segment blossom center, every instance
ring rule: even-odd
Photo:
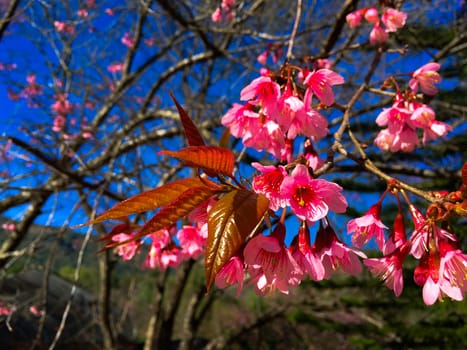
[[[307,205],[307,204],[315,199],[316,199],[316,194],[314,190],[309,186],[300,186],[300,185],[294,188],[293,198],[299,206],[303,207]]]

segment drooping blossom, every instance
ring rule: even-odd
[[[399,247],[387,256],[380,258],[365,259],[364,263],[369,269],[371,273],[379,277],[389,289],[392,289],[397,297],[401,295],[403,288],[403,282],[402,265],[408,253],[409,249],[408,245],[399,246]]]
[[[327,226],[318,230],[314,246],[316,253],[320,258],[323,264],[325,271],[324,278],[329,279],[332,275],[335,272],[340,268],[347,273],[352,275],[356,275],[360,273],[362,269],[361,263],[358,257],[367,258],[366,255],[358,250],[350,248],[338,239],[333,229],[329,226]]]
[[[353,232],[352,238],[352,242],[358,249],[367,244],[371,238],[375,238],[380,250],[382,250],[385,242],[384,231],[388,227],[381,222],[381,202],[379,201],[372,206],[364,216],[350,220],[347,225],[347,229],[348,233]]]
[[[404,26],[407,18],[407,14],[401,11],[391,8],[386,8],[382,17],[382,21],[386,27],[387,32],[396,32],[396,31]]]
[[[393,225],[393,229],[389,236],[388,240],[385,243],[382,250],[383,254],[387,255],[391,253],[404,244],[410,247],[410,243],[406,244],[407,240],[405,228],[405,224],[404,217],[400,210],[395,217]]]
[[[298,239],[294,240],[290,248],[292,256],[299,266],[303,273],[301,274],[307,274],[311,279],[315,281],[319,281],[323,279],[325,274],[324,266],[319,256],[314,247],[310,245],[310,234],[307,226],[305,222],[302,222],[298,235]],[[301,278],[300,274],[298,274],[297,278]]]
[[[308,138],[304,143],[304,156],[307,161],[306,165],[314,171],[315,171],[321,167],[325,162],[323,159],[321,159],[315,150],[312,143]]]
[[[183,254],[190,258],[197,259],[204,251],[204,247],[206,243],[206,235],[202,233],[200,229],[196,227],[188,225],[184,225],[182,229],[178,230],[177,235],[178,240],[182,249]]]
[[[264,112],[272,116],[277,112],[278,106],[278,102],[280,95],[280,86],[269,77],[260,77],[253,80],[250,84],[243,88],[240,94],[240,99],[243,101],[248,101],[254,105],[260,104]]]
[[[68,23],[61,21],[54,21],[54,26],[58,32],[66,33],[71,35],[75,33],[75,27],[72,23]]]
[[[451,240],[441,239],[438,244],[441,256],[441,264],[443,268],[443,276],[453,288],[459,288],[460,293],[457,293],[458,296],[460,294],[462,300],[467,289],[467,255],[463,253],[459,247],[459,243]]]
[[[342,188],[337,184],[321,179],[315,179],[311,178],[308,169],[305,165],[299,164],[295,168],[290,175],[286,176],[281,186],[281,191],[286,199],[288,204],[299,219],[314,222],[326,216],[329,210],[339,213],[345,212],[347,205],[345,197],[341,194]]]
[[[437,71],[439,70],[440,66],[438,63],[432,62],[427,64],[426,64],[419,68],[411,74],[412,78],[409,82],[409,86],[414,93],[417,93],[419,86],[424,94],[432,96],[438,94],[438,89],[434,86],[441,81],[441,77]]]
[[[215,9],[211,16],[211,18],[212,22],[216,23],[220,23],[222,20],[222,11],[220,7],[219,7]]]
[[[237,291],[237,296],[240,296],[243,287],[244,275],[244,264],[241,258],[237,256],[233,256],[221,269],[216,276],[215,283],[218,288],[223,289],[234,284],[238,284]]]
[[[377,22],[370,33],[369,39],[371,45],[380,45],[385,43],[388,39],[388,32],[382,27],[381,26],[379,22]]]
[[[116,73],[122,71],[123,67],[123,63],[119,62],[115,62],[117,63],[113,63],[108,66],[107,69],[110,73]]]
[[[320,69],[307,73],[309,74],[304,75],[304,79],[303,83],[308,86],[308,96],[312,92],[320,101],[323,105],[329,106],[334,103],[334,94],[332,90],[331,86],[335,85],[339,85],[344,83],[344,78],[340,75],[328,69]],[[305,97],[305,104],[308,105],[308,102],[312,99]]]
[[[134,37],[133,37],[127,32],[126,32],[121,39],[122,44],[128,47],[129,48],[133,48],[136,43]]]
[[[46,312],[42,309],[43,310],[39,309],[36,305],[31,305],[29,308],[30,313],[37,317],[41,316]]]
[[[256,169],[262,173],[254,177],[253,182],[253,188],[255,192],[263,194],[267,198],[269,199],[269,206],[271,210],[275,211],[282,207],[283,209],[287,203],[285,199],[282,195],[280,190],[283,180],[287,174],[286,169],[282,166],[264,166],[259,163],[255,162],[250,164]]]
[[[73,106],[73,104],[68,100],[66,95],[62,94],[59,94],[54,97],[55,101],[51,106],[52,111],[61,115],[66,115],[72,112]]]
[[[295,277],[300,271],[299,267],[284,243],[285,233],[285,229],[282,224],[278,224],[273,232],[270,236],[259,234],[251,239],[244,248],[244,260],[248,267],[248,271],[252,277],[252,281],[255,285],[256,292],[263,295],[273,289],[277,289],[284,294],[288,294],[290,286],[294,286],[299,284],[300,280]]]
[[[118,255],[122,257],[123,260],[131,260],[135,256],[138,251],[140,247],[140,242],[134,241],[126,242],[133,238],[132,234],[123,233],[119,233],[112,236],[111,241],[120,243],[127,242],[116,246],[116,251]]]
[[[347,14],[346,19],[347,22],[350,27],[353,28],[357,27],[361,22],[362,18],[362,14],[360,10],[358,10]]]
[[[260,64],[265,65],[268,57],[269,56],[269,52],[270,51],[267,50],[263,51],[259,56],[258,54],[257,60]]]
[[[13,311],[13,309],[7,305],[0,301],[0,316],[6,316],[10,315]]]
[[[365,20],[371,23],[377,23],[379,20],[379,14],[377,9],[373,7],[369,8],[367,8],[364,13],[364,16]]]
[[[445,274],[445,262],[440,255],[440,251],[433,246],[435,245],[430,245],[430,249],[421,257],[419,264],[415,269],[414,274],[414,280],[416,284],[423,287],[423,300],[426,305],[432,305],[439,299],[441,300],[446,295],[455,300],[460,301],[463,299],[463,292],[459,285],[453,285],[449,277],[454,271]],[[464,279],[465,281],[465,259],[463,262]]]
[[[63,131],[66,124],[66,120],[64,116],[60,115],[58,115],[54,117],[54,119],[52,129],[55,132],[59,132]]]

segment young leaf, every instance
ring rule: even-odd
[[[178,151],[167,151],[169,150],[158,152],[161,154],[171,156],[184,161],[187,166],[194,167],[198,167],[202,169],[210,176],[214,176],[218,174],[221,174],[232,177],[232,173],[234,168],[234,163],[235,161],[233,152],[227,149],[215,146],[191,146]]]
[[[171,92],[170,95],[176,106],[178,110],[186,138],[189,146],[204,146],[205,144],[203,139],[199,131],[191,119],[183,108],[178,102]]]
[[[187,178],[169,183],[155,189],[144,192],[129,198],[117,204],[90,222],[85,225],[95,224],[106,220],[117,219],[133,214],[153,210],[163,206],[170,202],[189,189],[193,187],[197,187],[204,186],[204,188],[208,188],[206,184],[212,184],[215,189],[218,185],[208,180],[203,181],[198,178]]]
[[[262,195],[246,190],[236,190],[227,194],[218,201],[208,213],[208,240],[206,249],[205,266],[207,289],[209,291],[215,277],[220,270],[237,251],[243,244],[246,238],[255,228],[261,221],[265,213],[268,209],[269,203],[268,199]]]

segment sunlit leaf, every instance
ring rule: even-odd
[[[201,168],[210,176],[214,176],[217,174],[221,174],[231,176],[234,168],[234,161],[235,161],[233,152],[227,149],[215,146],[191,146],[178,151],[171,151],[165,150],[158,153],[171,156],[184,161],[187,166]]]
[[[268,208],[269,202],[267,198],[262,195],[246,190],[236,190],[227,194],[218,201],[208,213],[208,240],[206,249],[205,266],[207,288],[208,292],[214,280],[216,275],[225,264],[238,250],[244,243],[249,234],[258,226]]]
[[[85,225],[95,224],[106,220],[115,219],[120,219],[129,215],[153,210],[163,206],[172,201],[190,188],[204,186],[206,189],[210,183],[214,187],[219,186],[208,180],[203,181],[198,178],[189,178],[169,183],[155,189],[144,192],[129,198],[117,204],[90,222]]]
[[[204,146],[205,144],[203,139],[199,131],[196,126],[183,108],[178,102],[171,92],[170,95],[176,106],[178,110],[186,138],[189,146]]]
[[[155,216],[145,223],[143,227],[138,231],[132,240],[139,239],[151,233],[159,230],[163,228],[172,226],[179,220],[185,217],[194,209],[208,199],[221,192],[222,191],[220,187],[216,189],[204,186],[199,186],[188,189],[160,210]]]

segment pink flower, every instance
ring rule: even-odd
[[[352,275],[356,275],[360,273],[362,268],[361,263],[357,256],[364,258],[368,258],[365,254],[355,249],[350,248],[341,242],[337,237],[333,229],[329,225],[325,228],[320,228],[318,231],[314,246],[314,249],[322,261],[325,271],[324,279],[328,279],[339,267],[344,271]]]
[[[370,33],[370,43],[371,45],[384,44],[388,39],[388,35],[387,31],[382,28],[378,21],[374,26],[371,32]]]
[[[88,11],[85,9],[80,9],[77,11],[77,15],[82,18],[84,18],[88,17]]]
[[[160,269],[163,270],[167,269],[168,267],[177,268],[180,264],[186,257],[181,252],[179,248],[172,244],[162,250],[160,258]]]
[[[366,21],[370,22],[371,23],[377,23],[379,20],[379,15],[377,9],[372,7],[373,8],[370,8],[366,9],[364,16]]]
[[[135,44],[136,43],[134,38],[128,33],[126,32],[122,38],[121,40],[122,44],[123,44],[129,48],[132,48]]]
[[[106,8],[104,12],[108,15],[110,16],[114,16],[115,13],[113,9],[109,8]]]
[[[222,20],[222,12],[220,7],[219,7],[212,13],[211,18],[212,22],[216,23],[220,23]]]
[[[422,140],[424,144],[433,139],[439,138],[440,137],[444,137],[448,132],[452,131],[452,127],[447,124],[446,123],[434,120],[430,125],[428,128],[424,128],[423,140]]]
[[[418,137],[415,130],[407,126],[395,135],[390,149],[391,152],[395,152],[400,150],[404,152],[410,152],[414,150],[419,144]]]
[[[54,21],[54,26],[58,32],[62,32],[68,34],[74,34],[75,30],[75,28],[73,24],[69,24],[61,21]]]
[[[248,102],[244,105],[242,105],[235,103],[233,105],[222,118],[221,122],[224,126],[229,127],[231,135],[238,138],[243,138],[253,126],[258,124],[259,114],[254,111],[255,106]]]
[[[267,50],[265,51],[263,51],[259,56],[258,54],[257,60],[260,64],[265,65],[269,54],[269,51]]]
[[[65,127],[66,121],[65,117],[61,115],[58,115],[54,118],[52,130],[55,132],[59,132],[63,131],[64,127]]]
[[[385,25],[387,29],[388,32],[395,32],[399,29],[405,25],[407,14],[405,13],[392,8],[387,8],[384,13],[382,17],[382,21]]]
[[[408,246],[401,246],[389,255],[382,258],[377,258],[365,259],[364,263],[369,269],[371,273],[376,275],[381,278],[386,286],[394,291],[394,294],[398,297],[402,293],[403,287],[403,283],[402,264],[408,252]]]
[[[435,249],[431,249],[422,256],[419,264],[414,271],[414,280],[416,284],[423,287],[423,300],[426,305],[433,305],[436,301],[438,299],[442,300],[443,296],[446,295],[455,300],[459,301],[463,299],[462,289],[456,285],[452,285],[450,279],[445,277],[447,277],[455,271],[451,270],[445,276],[445,261],[441,262],[441,261],[446,259],[440,257],[440,252]],[[465,260],[464,258],[463,274],[465,277]]]
[[[244,260],[247,265],[258,292],[262,293],[271,290],[273,286],[283,293],[288,295],[289,286],[293,285],[297,285],[300,281],[294,278],[294,274],[300,273],[300,269],[289,251],[285,246],[284,242],[285,234],[285,228],[279,223],[271,235],[267,236],[260,234],[252,238],[247,244],[244,250]]]
[[[440,240],[438,244],[441,255],[441,264],[444,272],[443,277],[454,288],[459,288],[459,292],[453,294],[458,298],[454,300],[462,300],[465,292],[467,291],[466,271],[467,265],[467,255],[462,252],[460,248],[456,247],[460,244],[456,242],[452,243],[447,240]]]
[[[60,94],[56,96],[55,97],[55,103],[51,105],[51,109],[55,112],[62,115],[66,115],[72,112],[73,106],[67,99],[66,95]]]
[[[222,268],[217,274],[215,279],[215,283],[217,287],[223,289],[238,282],[237,296],[240,296],[243,287],[244,275],[244,265],[242,260],[237,256],[233,256]]]
[[[116,250],[117,254],[123,258],[123,260],[131,260],[135,255],[139,249],[140,245],[139,242],[133,241],[125,243],[116,246]],[[132,234],[120,233],[119,234],[113,235],[111,239],[114,242],[125,242],[131,239],[133,236]]]
[[[286,169],[282,166],[274,167],[276,166],[264,166],[259,163],[255,162],[251,164],[255,169],[259,170],[262,174],[255,176],[253,182],[253,188],[255,192],[263,194],[267,198],[269,199],[269,206],[271,210],[275,211],[282,207],[283,209],[287,203],[285,199],[281,194],[280,190],[283,180],[287,174]]]
[[[441,66],[437,63],[432,62],[424,65],[412,73],[412,78],[409,82],[410,87],[415,94],[418,90],[419,86],[424,94],[433,96],[437,94],[438,90],[434,84],[441,82],[441,77],[437,72]]]
[[[311,279],[315,281],[319,281],[323,279],[325,274],[325,270],[320,258],[314,247],[310,246],[310,236],[309,231],[305,223],[303,222],[299,230],[298,237],[298,242],[293,242],[291,246],[292,255],[294,259],[297,263],[303,272],[308,274]],[[303,277],[299,275],[296,277],[300,278]]]
[[[281,192],[297,217],[302,220],[317,221],[326,216],[329,210],[339,213],[345,212],[347,205],[345,198],[340,192],[342,189],[339,185],[322,179],[312,179],[306,166],[300,164],[296,166],[291,175],[285,177],[281,186]]]
[[[318,169],[325,163],[323,159],[321,159],[313,147],[312,143],[308,138],[304,143],[304,156],[307,161],[306,165],[314,171]]]
[[[357,27],[360,23],[362,19],[362,14],[360,10],[358,10],[351,13],[350,13],[346,16],[346,20],[348,24],[351,28],[353,28]]]
[[[332,66],[332,61],[328,59],[316,59],[313,63],[313,68],[316,69],[322,69],[322,68],[326,69],[330,69]]]
[[[183,253],[189,257],[195,259],[199,257],[204,251],[204,247],[206,243],[206,238],[201,232],[198,228],[191,226],[187,225],[180,229],[177,233],[177,237],[179,241]]]
[[[370,208],[368,212],[364,216],[354,219],[350,220],[347,225],[347,230],[349,233],[354,232],[352,236],[352,242],[356,247],[360,248],[367,243],[371,238],[375,237],[377,243],[380,250],[382,250],[384,245],[384,229],[388,229],[381,221],[381,202],[378,202]]]
[[[277,83],[272,81],[270,77],[260,77],[255,79],[241,91],[240,98],[243,101],[249,101],[253,105],[260,104],[265,112],[271,116],[276,115],[278,107],[278,102],[280,95],[280,87]]]
[[[29,309],[30,313],[37,317],[41,316],[46,312],[43,310],[39,310],[37,306],[35,305],[31,305]]]
[[[404,217],[400,211],[399,211],[395,218],[393,226],[393,230],[388,239],[385,243],[382,250],[385,255],[389,254],[396,250],[399,247],[406,243],[407,241],[405,230],[405,226]],[[409,246],[410,248],[410,244],[406,244]]]
[[[0,316],[7,316],[11,314],[14,310],[8,306],[6,305],[1,301],[0,302]]]
[[[311,72],[304,77],[304,84],[308,85],[308,89],[310,89],[324,105],[331,106],[334,102],[334,96],[333,92],[331,88],[332,85],[338,85],[344,83],[344,78],[340,75],[328,69],[320,69],[315,71]],[[305,98],[307,106],[309,98]]]
[[[122,63],[116,62],[118,63],[113,63],[108,66],[107,69],[110,73],[116,73],[122,71],[123,67],[123,63]]]

